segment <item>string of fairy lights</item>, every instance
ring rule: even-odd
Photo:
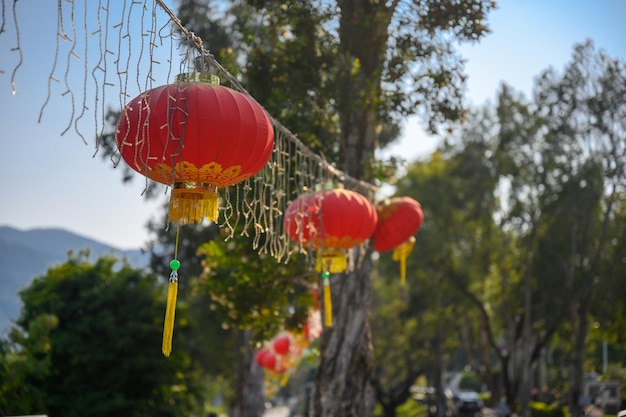
[[[204,46],[202,40],[186,28],[164,1],[59,0],[56,5],[57,17],[53,53],[47,83],[47,93],[39,111],[39,123],[44,119],[51,106],[56,106],[55,97],[59,97],[67,114],[67,122],[60,135],[73,131],[85,144],[89,144],[87,129],[93,129],[96,153],[100,151],[101,138],[112,129],[110,111],[124,107],[131,98],[155,86],[170,83],[176,74],[192,71],[201,63],[228,82],[230,87],[251,97],[239,80],[220,64]],[[274,129],[275,143],[270,160],[258,174],[236,187],[225,187],[220,216],[220,225],[228,239],[240,234],[252,237],[255,248],[260,254],[267,254],[284,261],[295,249],[284,232],[281,218],[287,205],[299,193],[314,189],[321,184],[334,183],[359,192],[373,201],[378,188],[372,184],[354,179],[311,150],[275,118],[268,113]],[[3,36],[13,42],[10,52],[12,59],[0,63],[0,74],[9,74],[13,95],[19,90],[17,75],[24,64],[25,43],[21,27],[29,16],[27,1],[13,2],[11,8],[2,0],[0,20],[0,41]],[[113,164],[119,163],[119,155],[113,156]]]

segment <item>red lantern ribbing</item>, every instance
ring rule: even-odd
[[[149,90],[129,102],[120,115],[116,133],[116,142],[122,157],[131,168],[154,181],[172,186],[172,194],[170,202],[170,221],[181,224],[199,222],[205,217],[212,222],[218,219],[216,188],[229,186],[244,181],[259,172],[270,158],[274,141],[273,127],[267,113],[249,96],[219,85],[217,77],[202,73],[180,74],[175,84],[162,86]]]
[[[333,189],[304,194],[292,202],[286,210],[284,222],[286,234],[295,242],[303,246],[317,251],[317,259],[316,268],[318,272],[322,272],[325,320],[327,326],[332,326],[332,308],[329,278],[330,273],[339,273],[345,271],[347,264],[344,251],[360,244],[369,239],[376,227],[377,215],[375,208],[363,195],[353,191],[342,189]]]
[[[424,216],[420,203],[409,197],[396,197],[376,203],[376,209],[378,216],[377,226],[372,237],[373,248],[377,251],[384,252],[394,249],[393,260],[400,261],[401,269],[401,283],[404,284],[406,277],[406,260],[412,249],[415,242],[414,234],[418,232],[423,221]]]
[[[362,195],[353,191],[342,189],[333,189],[304,194],[292,202],[286,210],[284,223],[286,232],[293,241],[303,246],[316,250],[349,249],[362,243],[370,237],[376,228],[377,214],[373,205]],[[345,269],[330,272],[341,272]]]

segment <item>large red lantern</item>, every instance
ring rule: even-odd
[[[401,266],[401,283],[405,283],[406,273],[406,260],[412,249],[415,241],[414,234],[418,232],[423,221],[424,216],[420,203],[409,197],[396,197],[376,203],[376,208],[378,219],[376,228],[372,238],[373,247],[376,251],[383,252],[394,250],[393,259],[399,261]]]
[[[213,222],[218,220],[218,206],[217,189],[241,182],[255,175],[268,161],[273,150],[274,136],[273,126],[267,114],[253,99],[241,93],[219,85],[219,78],[206,73],[179,74],[175,84],[161,86],[147,91],[130,101],[121,112],[116,131],[116,143],[122,157],[132,169],[155,181],[172,187],[169,212],[169,220],[177,224],[200,223],[204,217]],[[180,262],[175,259],[170,263],[172,270],[170,275],[162,347],[163,354],[168,357],[171,352]],[[178,231],[176,244],[178,248]]]
[[[243,181],[255,175],[268,162],[273,148],[274,132],[270,119],[264,110],[249,96],[219,85],[217,77],[204,73],[179,74],[176,84],[160,86],[147,91],[129,102],[120,115],[116,133],[116,142],[122,157],[134,170],[155,181],[172,186],[172,194],[170,202],[170,221],[181,224],[199,222],[205,217],[212,222],[218,219],[217,188],[229,186]]]
[[[375,230],[377,219],[377,214],[374,207],[367,198],[356,192],[343,189],[333,189],[314,192],[305,194],[290,203],[286,211],[284,222],[286,234],[295,242],[303,246],[317,251],[317,258],[316,269],[322,273],[324,302],[325,322],[327,326],[332,326],[332,307],[329,277],[330,273],[339,273],[345,271],[347,266],[345,250],[355,247],[367,240]]]

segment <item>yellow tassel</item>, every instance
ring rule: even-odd
[[[327,272],[323,272],[323,293],[324,301],[325,323],[326,327],[332,327],[333,322],[332,311],[332,302],[330,285],[329,276],[330,274]]]
[[[289,372],[287,371],[285,371],[281,377],[279,383],[281,387],[284,387],[287,383],[289,379]]]
[[[200,183],[187,182],[174,184],[170,201],[169,213],[170,221],[180,224],[200,223],[205,216],[208,221],[216,222],[218,219],[218,206],[219,206],[216,188],[214,186]]]
[[[396,261],[400,261],[400,265],[401,285],[405,285],[406,279],[406,265],[408,256],[411,252],[415,243],[415,237],[411,236],[409,239],[394,249],[392,256],[392,260]]]
[[[315,268],[317,272],[321,272],[326,271],[332,273],[341,273],[347,270],[347,263],[346,254],[340,249],[322,249],[317,252]]]
[[[172,351],[173,327],[174,329],[175,311],[177,298],[178,280],[174,270],[169,281],[166,311],[165,315],[162,348],[163,356],[169,357]]]

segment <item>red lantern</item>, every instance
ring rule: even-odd
[[[371,203],[361,194],[346,189],[334,189],[305,194],[290,203],[286,211],[284,223],[286,232],[291,239],[297,243],[321,252],[321,261],[318,265],[318,270],[326,270],[333,273],[342,272],[347,268],[343,250],[357,246],[369,238],[375,230],[377,218],[376,211]]]
[[[376,204],[376,209],[378,216],[378,220],[375,232],[372,237],[373,248],[380,252],[384,252],[394,249],[393,259],[401,262],[401,282],[404,283],[406,275],[406,259],[412,250],[415,240],[414,235],[420,229],[424,216],[420,203],[409,197],[397,197],[385,200]]]
[[[264,362],[267,355],[271,355],[271,352],[266,348],[260,348],[255,354],[255,361],[258,365],[263,366],[264,366]]]
[[[277,356],[272,353],[268,351],[263,357],[262,365],[267,369],[272,370],[276,369],[277,361]]]
[[[280,373],[286,371],[286,366],[283,359],[269,351],[263,356],[262,365],[263,367],[273,372]]]
[[[291,341],[289,337],[285,335],[283,336],[279,336],[274,339],[273,344],[274,351],[279,355],[283,356],[289,353]]]
[[[274,141],[274,134],[271,122],[264,110],[249,96],[219,85],[218,78],[207,74],[192,73],[179,75],[175,84],[162,86],[149,90],[129,102],[120,115],[116,133],[116,142],[122,157],[134,170],[155,181],[172,186],[172,197],[170,201],[170,220],[182,224],[201,221],[204,216],[211,221],[217,221],[217,201],[216,188],[229,186],[243,181],[259,172],[270,158]]]
[[[347,264],[344,250],[357,246],[369,238],[375,230],[377,219],[376,211],[372,204],[361,194],[343,189],[333,189],[320,191],[303,195],[291,202],[286,211],[284,223],[286,232],[291,239],[303,246],[317,250],[316,271],[322,272],[323,282],[323,293],[325,320],[327,326],[332,326],[332,306],[329,277],[330,273],[337,273],[345,271]]]

